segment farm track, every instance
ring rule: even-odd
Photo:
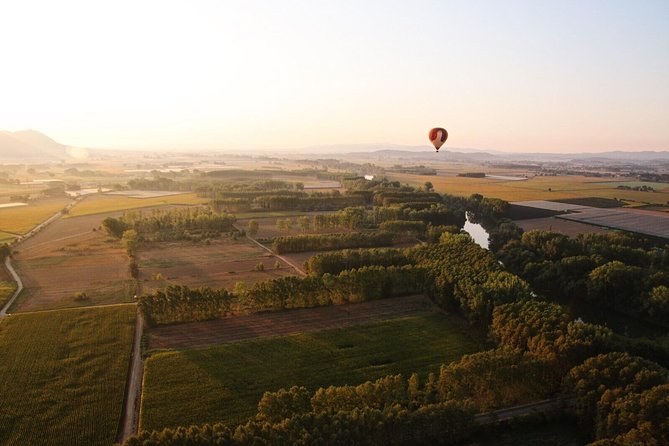
[[[278,258],[290,266],[298,272],[301,276],[306,276],[306,273],[300,268],[291,261],[286,258],[286,257],[279,255],[275,253],[269,248],[247,234],[246,237],[251,241],[260,247],[274,256]],[[241,232],[241,229],[234,227]]]
[[[406,297],[392,298],[360,303],[291,310],[274,313],[255,314],[210,321],[188,323],[154,328],[148,331],[149,348],[154,349],[179,349],[208,346],[248,339],[275,336],[282,336],[331,328],[336,328],[382,321],[427,313],[433,311],[433,305],[425,296],[416,295]]]
[[[124,399],[124,410],[121,417],[121,423],[118,441],[122,443],[129,437],[137,433],[139,419],[141,395],[143,375],[143,360],[141,354],[141,344],[144,322],[138,307],[131,356],[127,382],[127,386]]]

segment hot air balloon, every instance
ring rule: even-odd
[[[448,137],[448,133],[445,129],[441,128],[432,128],[429,133],[429,138],[438,153],[441,146],[444,144]]]

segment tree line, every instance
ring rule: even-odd
[[[442,403],[413,405],[403,404],[409,386],[396,377],[389,378],[347,389],[320,389],[312,395],[303,386],[266,394],[259,404],[258,414],[246,423],[233,427],[217,424],[164,430],[160,432],[141,432],[125,441],[125,446],[173,446],[187,444],[214,445],[278,444],[307,445],[319,444],[418,445],[457,445],[473,431],[475,424],[473,413],[461,403],[450,401]],[[333,410],[333,401],[340,402],[336,406],[345,410]],[[392,399],[382,399],[391,393]],[[342,404],[350,397],[349,404]]]
[[[411,256],[407,255],[404,249],[384,248],[373,248],[369,249],[347,249],[336,251],[320,253],[310,257],[305,263],[305,269],[309,275],[320,276],[326,274],[338,274],[344,270],[357,269],[366,266],[402,266],[413,263]]]
[[[107,233],[116,238],[122,238],[125,232],[131,230],[136,233],[139,241],[201,240],[205,238],[216,237],[222,233],[235,231],[234,227],[235,217],[225,214],[219,214],[204,208],[194,207],[190,208],[163,210],[154,210],[147,214],[140,212],[128,212],[118,218],[108,217],[103,220],[102,224]]]
[[[379,247],[393,245],[395,235],[389,232],[375,231],[371,232],[336,234],[318,234],[287,236],[274,238],[272,245],[272,250],[278,254],[297,252],[324,250],[332,250],[348,248],[371,247]]]
[[[257,283],[247,287],[240,283],[233,291],[215,290],[206,287],[194,289],[183,286],[169,286],[165,289],[141,296],[139,300],[139,307],[148,325],[157,325],[217,319],[234,314],[238,314],[291,309],[360,302],[419,293],[424,275],[423,269],[412,265],[404,266],[368,266],[356,269],[342,271],[336,275],[330,274],[302,277],[287,276]]]

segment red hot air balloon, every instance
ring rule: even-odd
[[[448,137],[448,133],[445,129],[441,128],[432,128],[429,133],[429,138],[438,153],[441,146],[444,144]]]

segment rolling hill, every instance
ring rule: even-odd
[[[68,158],[66,146],[55,141],[49,137],[35,130],[23,130],[18,132],[0,131],[0,159],[7,160],[18,160],[22,159],[39,160],[56,160]]]

